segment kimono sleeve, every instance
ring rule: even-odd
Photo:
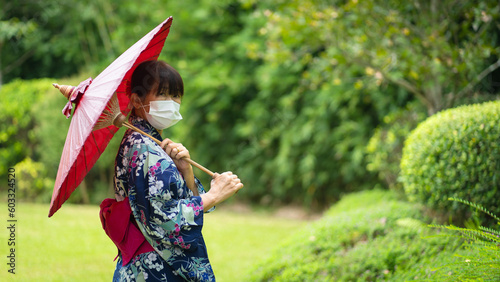
[[[139,226],[148,240],[153,245],[163,243],[175,245],[187,250],[194,249],[202,242],[201,230],[203,225],[203,204],[200,196],[192,196],[183,179],[172,161],[160,147],[155,144],[135,144],[129,152],[131,155],[129,169],[131,186],[129,196],[131,206]]]
[[[199,195],[202,195],[206,193],[202,184],[199,180],[199,179],[195,177],[195,184],[196,184]],[[213,206],[213,207],[203,213],[209,213],[213,212],[216,208],[216,206]],[[190,189],[189,191],[189,195],[193,196],[193,195]]]

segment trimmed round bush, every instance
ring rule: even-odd
[[[459,107],[441,112],[429,118],[418,126],[410,135],[406,141],[401,162],[401,169],[400,180],[410,201],[422,202],[433,209],[451,214],[457,220],[463,219],[469,209],[463,205],[447,200],[451,197],[460,198],[483,206],[496,214],[500,213],[500,146],[500,101],[490,102]]]

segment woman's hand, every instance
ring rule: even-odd
[[[201,195],[203,201],[204,211],[208,210],[214,206],[226,200],[232,196],[240,190],[244,186],[239,177],[231,172],[225,172],[221,174],[215,173],[211,182],[211,186],[209,191],[205,194]]]
[[[190,158],[189,151],[180,143],[176,143],[171,140],[167,138],[162,141],[160,145],[171,158],[186,182],[187,187],[192,191],[195,196],[199,195],[196,184],[195,183],[193,170],[191,164],[186,161],[185,158]]]
[[[192,171],[192,165],[182,158],[190,158],[189,151],[180,143],[176,143],[171,140],[167,138],[162,141],[160,145],[171,158],[174,162],[178,169],[181,173],[186,172]]]

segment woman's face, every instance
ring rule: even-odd
[[[150,102],[153,101],[159,101],[172,100],[180,104],[181,104],[182,100],[180,95],[176,94],[168,94],[156,95],[155,91],[151,91],[145,98],[143,102],[142,100],[142,106],[143,104],[145,110],[149,113],[150,106]]]
[[[150,101],[172,100],[180,104],[181,104],[182,100],[182,96],[177,94],[171,95],[173,94],[165,94],[157,95],[157,91],[154,87],[153,90],[145,96],[144,100],[141,100],[137,94],[135,93],[132,94],[131,98],[134,109],[132,115],[134,115],[146,119],[145,112],[150,113]]]

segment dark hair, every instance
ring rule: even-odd
[[[137,93],[140,98],[144,99],[147,94],[154,90],[156,91],[156,96],[161,95],[179,95],[182,97],[184,93],[183,81],[180,75],[173,67],[162,61],[147,61],[138,65],[134,71],[131,78],[131,93]]]

